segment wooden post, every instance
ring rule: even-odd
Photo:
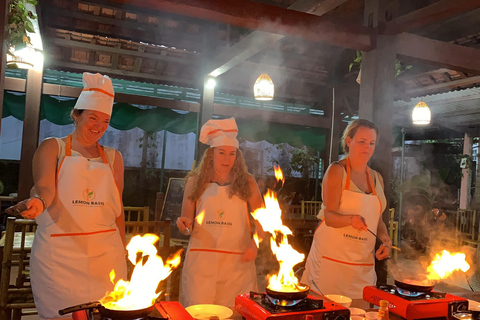
[[[468,166],[468,162],[466,168],[462,168],[462,174],[460,194],[460,200],[459,209],[467,209],[469,206],[471,198],[470,194],[472,173],[472,168]],[[464,138],[463,154],[470,156],[472,155],[472,139],[466,132]]]
[[[9,1],[3,1],[3,4],[0,4],[0,40],[2,44],[0,47],[0,133],[1,131],[1,127],[3,108],[4,94],[5,80],[6,58],[7,46],[8,30],[7,26],[8,16]]]
[[[30,190],[33,186],[32,164],[34,154],[38,146],[39,138],[40,112],[43,78],[43,65],[41,68],[28,70],[26,85],[26,91],[25,114],[23,124],[23,129],[19,175],[18,199],[21,200],[28,198],[30,193]]]
[[[389,207],[388,202],[390,194],[390,180],[392,164],[391,148],[392,144],[392,131],[393,123],[392,116],[394,96],[395,66],[396,57],[395,38],[388,36],[376,34],[376,48],[369,52],[364,52],[362,55],[359,113],[360,118],[371,120],[379,127],[379,137],[371,166],[382,175],[384,183],[384,190],[387,201],[387,210]],[[365,7],[364,24],[367,26],[382,29],[385,23],[385,17],[389,16],[385,7],[386,0],[365,0]],[[386,283],[387,273],[386,274],[385,262],[377,261],[375,267],[377,275],[377,283]],[[383,219],[387,224],[389,219],[389,214],[384,214]]]

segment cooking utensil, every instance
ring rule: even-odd
[[[291,291],[287,292],[277,291],[270,289],[267,286],[266,291],[267,295],[271,297],[272,298],[280,300],[298,300],[305,299],[307,296],[310,290],[309,286],[302,284],[299,285],[305,288],[304,289],[297,291]]]
[[[434,284],[430,283],[425,285],[421,284],[417,284],[420,282],[413,280],[405,279],[401,281],[395,279],[395,285],[399,288],[412,292],[425,292],[423,293],[429,292],[434,288]]]
[[[64,315],[73,312],[82,310],[97,309],[101,315],[107,318],[114,319],[135,319],[147,316],[154,309],[154,305],[147,308],[132,310],[121,310],[109,309],[103,306],[99,301],[95,301],[74,306],[59,310],[59,315]]]
[[[374,233],[369,229],[367,227],[367,231],[369,232],[381,242],[382,242],[382,246],[383,245],[383,241]],[[398,247],[392,245],[391,248],[396,250],[400,251],[402,250]]]

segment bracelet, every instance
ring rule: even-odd
[[[35,198],[39,198],[37,199],[41,200],[42,204],[43,204],[43,208],[42,212],[45,211],[46,207],[47,209],[47,203],[45,199],[42,197],[37,195],[33,197]]]

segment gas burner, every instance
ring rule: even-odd
[[[331,319],[346,320],[350,318],[350,313],[348,309],[342,306],[337,304],[330,300],[310,291],[310,295],[305,298],[298,301],[294,300],[282,301],[276,301],[277,299],[270,297],[265,293],[250,292],[250,294],[243,294],[236,297],[235,302],[235,308],[246,320],[279,320],[283,319],[287,320],[302,320],[311,315],[317,320],[323,320]]]
[[[406,290],[398,287],[397,286],[396,290],[400,295],[408,297],[418,297],[425,294],[424,292],[419,292]]]
[[[280,313],[296,311],[307,311],[320,309],[324,308],[323,304],[323,300],[317,299],[308,298],[297,300],[283,300],[277,299],[270,297],[267,293],[262,293],[250,292],[250,299],[254,301],[267,310],[271,313]]]
[[[395,286],[389,285],[380,285],[378,286],[368,286],[364,288],[363,295],[363,299],[372,304],[379,305],[380,300],[387,300],[389,303],[389,312],[406,319],[425,319],[430,318],[451,319],[454,314],[468,310],[468,300],[463,298],[442,292],[433,291],[422,293],[403,291]]]

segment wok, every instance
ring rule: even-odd
[[[399,288],[412,292],[422,292],[426,293],[431,291],[434,287],[434,283],[432,282],[427,282],[426,284],[422,284],[425,282],[423,282],[407,279],[403,279],[402,281],[398,280],[395,279],[395,285]]]
[[[272,298],[282,300],[298,300],[305,299],[307,296],[309,292],[309,286],[302,284],[301,284],[296,288],[300,291],[288,291],[290,292],[277,291],[270,289],[267,286],[266,291],[267,295],[271,297]]]
[[[59,315],[64,315],[73,312],[82,310],[97,309],[101,315],[107,318],[114,319],[134,319],[144,317],[154,310],[154,305],[147,308],[140,309],[134,310],[121,310],[109,309],[103,306],[99,301],[94,301],[96,302],[91,302],[74,306],[59,310]]]

